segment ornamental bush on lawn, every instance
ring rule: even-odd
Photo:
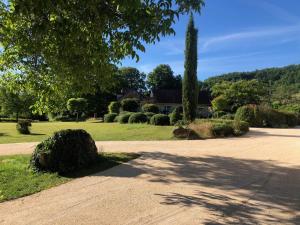
[[[133,98],[126,98],[128,99],[123,99],[121,102],[122,110],[125,111],[133,112],[137,112],[139,108],[139,103],[137,99]]]
[[[158,126],[166,126],[170,125],[170,120],[169,116],[168,116],[164,114],[157,114],[153,116],[152,117],[150,121],[150,124]]]
[[[146,112],[144,113],[147,117],[147,122],[150,123],[150,121],[153,115],[154,117],[155,113],[150,112]]]
[[[104,122],[109,123],[113,123],[115,119],[117,116],[117,114],[116,113],[113,113],[109,114],[105,114],[104,117]]]
[[[109,104],[108,109],[108,110],[110,114],[112,113],[116,113],[118,114],[120,110],[120,106],[121,106],[119,102],[115,101],[113,101]]]
[[[157,105],[153,104],[144,104],[142,107],[143,112],[148,112],[155,113],[155,114],[159,113],[159,107]]]
[[[127,111],[127,113],[119,115],[118,117],[118,121],[120,124],[124,124],[128,123],[129,118],[132,114],[133,113],[128,113]]]
[[[22,120],[18,121],[18,122],[16,126],[17,131],[21,134],[30,134],[30,128],[32,125],[31,126],[31,121],[27,120]]]
[[[53,136],[49,138],[37,145],[32,155],[30,163],[34,170],[39,171],[43,171],[58,172],[59,174],[63,174],[79,170],[80,169],[86,168],[96,162],[98,156],[97,152],[97,148],[94,141],[91,137],[86,131],[82,130],[61,130],[63,131],[55,132]]]
[[[128,123],[132,124],[133,123],[146,123],[148,120],[147,116],[143,113],[139,112],[137,113],[132,113],[129,118],[128,121]]]

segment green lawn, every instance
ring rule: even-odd
[[[107,123],[101,123],[93,121],[86,122],[44,122],[32,123],[31,132],[33,133],[30,135],[23,135],[19,134],[16,130],[16,124],[12,123],[0,122],[0,144],[7,143],[34,142],[38,142],[53,134],[53,132],[64,129],[83,129],[90,133],[95,141],[131,140],[167,140],[172,139],[172,133],[173,127],[171,126],[161,127],[163,126],[153,126],[145,124],[129,124]]]
[[[29,166],[30,155],[0,156],[0,202],[13,199],[32,194],[51,187],[64,183],[73,179],[74,178],[85,176],[97,172],[99,172],[112,167],[128,161],[138,157],[138,154],[122,153],[103,153],[99,155],[99,160],[97,164],[87,169],[76,172],[78,173],[69,174],[66,176],[61,176],[56,173],[36,173],[31,170]]]

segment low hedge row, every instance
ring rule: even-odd
[[[266,106],[256,105],[245,105],[247,106],[243,106],[238,109],[235,115],[235,120],[238,120],[248,122],[250,126],[255,127],[266,127],[275,128],[294,127],[298,125],[299,123],[298,119],[298,115],[288,112],[278,111]]]

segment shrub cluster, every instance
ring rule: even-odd
[[[150,123],[150,121],[153,115],[154,117],[155,113],[150,112],[146,112],[144,113],[147,117],[147,122]]]
[[[61,130],[63,131],[55,132],[53,136],[38,144],[34,151],[30,162],[32,167],[37,171],[46,171],[57,172],[63,174],[75,171],[84,168],[88,167],[96,161],[98,156],[97,152],[97,148],[94,141],[91,137],[86,131],[82,130]]]
[[[153,115],[150,120],[150,124],[160,126],[166,126],[170,125],[170,119],[168,115],[162,114],[155,114],[157,115]]]
[[[139,108],[139,101],[137,99],[133,98],[126,98],[128,99],[123,99],[121,102],[122,110],[125,111],[133,112],[137,112]]]
[[[159,113],[159,107],[157,105],[153,104],[144,104],[142,107],[143,112],[148,112],[155,113],[155,114]]]
[[[113,113],[117,113],[118,115],[120,108],[120,103],[116,101],[112,101],[110,104],[109,103],[108,110],[110,114]]]
[[[237,136],[243,135],[249,131],[249,125],[247,122],[241,121],[230,120],[214,119],[209,119],[205,120],[197,120],[192,123],[188,125],[188,129],[189,129],[195,133],[199,138],[216,138],[220,137]]]
[[[146,123],[148,120],[147,116],[143,113],[139,112],[135,113],[132,113],[129,118],[128,123]]]
[[[268,127],[273,128],[292,127],[296,126],[298,123],[297,115],[293,113],[278,111],[266,106],[256,105],[245,105],[247,106],[243,106],[238,109],[235,115],[235,119],[238,120],[247,122],[251,125],[249,126],[258,127]]]
[[[30,128],[32,125],[30,120],[22,120],[18,121],[18,122],[16,126],[17,131],[21,134],[30,134]]]
[[[118,117],[118,121],[120,124],[124,124],[128,123],[129,117],[133,114],[129,112],[125,112],[127,113],[123,113],[118,116],[116,117]]]
[[[109,114],[105,114],[104,117],[104,122],[109,123],[110,123],[114,122],[116,118],[118,115],[115,113],[111,113]]]

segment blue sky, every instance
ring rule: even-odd
[[[269,67],[279,67],[291,64],[300,64],[300,0],[206,0],[206,5],[203,9],[201,15],[195,15],[195,22],[198,29],[198,79],[203,80],[211,76],[229,72],[240,71],[249,71]],[[146,53],[140,53],[141,60],[137,63],[130,59],[124,60],[122,66],[131,66],[136,67],[140,70],[147,73],[151,71],[159,64],[169,64],[176,74],[183,74],[184,64],[184,53],[185,31],[188,20],[188,16],[183,16],[174,27],[177,35],[162,38],[160,42],[154,45],[146,45]]]

